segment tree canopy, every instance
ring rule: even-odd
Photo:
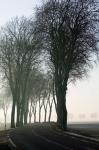
[[[37,10],[36,17],[37,31],[35,32],[41,36],[42,36],[43,42],[45,49],[45,51],[47,51],[49,56],[49,60],[52,64],[54,72],[55,81],[55,85],[57,101],[57,109],[58,123],[60,127],[65,129],[67,117],[67,112],[65,106],[66,99],[65,98],[67,88],[67,84],[69,80],[74,80],[80,78],[82,78],[87,72],[89,68],[92,64],[93,56],[97,55],[99,51],[97,45],[98,40],[97,36],[98,16],[98,11],[97,11],[95,6],[95,2],[91,0],[81,1],[83,0],[66,0],[68,1],[60,0],[48,0],[42,7]]]

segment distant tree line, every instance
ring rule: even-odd
[[[49,114],[48,121],[50,121],[52,109],[54,103],[57,115],[57,125],[62,129],[66,130],[67,120],[66,95],[68,83],[76,80],[81,78],[86,75],[94,60],[98,54],[99,50],[97,45],[98,41],[98,12],[94,0],[47,0],[41,7],[37,8],[35,16],[35,20],[30,19],[23,17],[19,18],[17,17],[8,23],[1,29],[0,36],[0,57],[1,71],[10,88],[12,97],[11,127],[19,126],[27,123],[29,117],[29,123],[31,123],[32,114],[34,117],[34,122],[36,122],[37,104],[39,108],[39,123],[41,120],[41,113],[42,107],[44,110],[44,120],[46,122],[48,106],[49,108]],[[47,74],[41,69],[44,62],[44,57],[47,65]],[[15,119],[15,107],[16,109],[16,122]]]

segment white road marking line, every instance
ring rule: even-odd
[[[68,135],[72,136],[72,140],[74,137],[74,139],[80,137],[81,138],[80,141],[82,142],[86,142],[87,144],[90,140],[91,143],[98,142],[99,142],[99,139],[93,138],[94,137],[89,137],[75,133],[66,131],[64,133],[60,133],[61,130],[59,130],[59,132],[52,129],[51,125],[50,128],[54,133],[55,133],[59,135],[68,136]],[[95,150],[93,149],[88,147],[84,147],[84,149],[89,150]]]
[[[16,146],[12,140],[13,139],[9,138],[9,141],[14,148],[16,148]]]
[[[89,137],[79,134],[71,132],[65,131],[64,133],[60,133],[52,129],[51,130],[60,135],[66,136],[69,135],[75,138],[76,137],[85,138],[80,140],[85,140],[86,142],[90,142],[87,140],[91,140],[91,142],[99,142],[99,139],[97,139],[93,137]]]
[[[48,142],[56,145],[67,150],[74,150],[68,147],[64,146],[63,145],[56,142],[48,139],[38,134],[34,131],[32,129],[33,134],[34,134],[44,140]]]
[[[86,140],[91,140],[91,142],[99,142],[99,139],[96,139],[92,137],[89,137],[82,135],[74,133],[70,132],[72,133],[66,131],[65,133],[68,133],[66,134],[71,135],[77,137],[84,138]]]

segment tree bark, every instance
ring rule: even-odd
[[[14,121],[15,117],[15,100],[13,100],[12,106],[11,119],[11,128],[15,128],[15,119]]]
[[[17,120],[16,125],[17,127],[20,126],[20,109],[19,100],[17,100]]]
[[[5,131],[6,129],[6,120],[7,114],[4,115],[5,119]]]
[[[66,130],[67,126],[67,116],[66,101],[66,89],[68,89],[63,87],[65,86],[58,86],[56,94],[57,100],[57,124],[61,129]]]
[[[37,106],[37,102],[35,102],[34,111],[34,124],[36,121],[36,115],[37,109],[36,111]]]
[[[66,130],[67,128],[67,114],[66,101],[66,95],[63,100],[63,124],[62,122],[63,126],[63,130]]]
[[[34,111],[34,107],[32,105],[32,99],[29,107],[29,123],[31,123],[31,120],[32,114]]]
[[[28,104],[25,112],[24,115],[24,124],[26,125],[27,124],[28,112]]]
[[[24,104],[22,104],[22,106],[20,116],[20,125],[23,126],[23,122],[24,112]]]
[[[62,104],[61,100],[58,96],[57,99],[57,124],[59,128],[62,128],[62,117],[63,117]]]
[[[47,110],[45,110],[44,122],[46,122]]]
[[[50,108],[49,113],[48,121],[50,122],[52,111],[52,106],[54,99],[52,99],[51,105],[49,102],[49,110]]]
[[[25,109],[26,97],[27,83],[27,77],[26,80],[25,84],[23,88],[22,95],[21,105],[20,118],[20,125],[22,125],[23,127],[24,121],[23,123],[24,119],[24,115]]]
[[[34,124],[36,121],[36,110],[35,108],[34,117]]]
[[[41,108],[40,99],[40,95],[39,97],[39,124],[41,121]]]

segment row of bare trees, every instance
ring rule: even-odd
[[[20,18],[15,18],[4,27],[1,29],[0,46],[0,52],[1,60],[0,58],[1,64],[1,71],[3,72],[4,76],[8,83],[11,91],[12,97],[12,104],[11,123],[11,127],[15,127],[15,107],[17,110],[16,116],[17,116],[16,122],[16,126],[23,125],[23,121],[26,125],[27,121],[27,119],[29,100],[31,92],[30,85],[31,87],[31,77],[34,73],[37,67],[38,67],[40,51],[40,44],[38,39],[34,37],[33,32],[33,27],[31,30],[31,24],[32,22],[28,19],[24,17]]]
[[[30,78],[29,79],[29,86],[27,90],[29,96],[26,102],[27,106],[25,106],[25,108],[27,110],[24,111],[25,117],[22,123],[22,124],[19,124],[18,126],[23,124],[24,125],[25,124],[35,122],[39,122],[39,123],[43,121],[46,122],[46,121],[50,122],[52,113],[52,108],[55,104],[55,96],[53,94],[53,89],[54,91],[52,76],[48,73],[44,74],[38,70],[36,68],[33,73],[32,73]],[[12,98],[10,89],[9,88],[9,84],[6,83],[0,94],[0,110],[2,110],[4,115],[5,130],[7,127],[7,114],[12,102]],[[16,118],[15,118],[14,123],[17,125]],[[22,106],[19,108],[21,112],[21,110],[24,106]],[[19,106],[15,105],[17,106],[16,108]]]
[[[43,121],[46,122],[46,121],[50,122],[51,118],[52,110],[53,105],[55,108],[56,102],[55,93],[54,95],[55,89],[54,84],[53,77],[49,72],[45,74],[43,74],[39,72],[35,75],[35,77],[32,76],[32,81],[34,78],[33,84],[31,84],[32,88],[31,86],[32,91],[31,89],[31,95],[29,101],[29,111],[28,109],[29,115],[29,122],[30,124],[33,116],[34,120],[33,122],[37,122],[37,118],[38,116],[38,121],[39,123]]]
[[[15,108],[17,109],[17,113],[16,126],[27,124],[27,119],[29,115],[29,122],[31,122],[32,113],[34,116],[34,123],[36,120],[37,103],[39,107],[39,123],[41,120],[41,110],[43,106],[45,113],[45,120],[46,122],[47,107],[49,104],[49,120],[50,120],[53,103],[54,102],[56,110],[57,116],[57,123],[59,127],[65,130],[67,123],[67,119],[66,96],[68,83],[77,79],[79,79],[86,75],[95,57],[98,54],[99,50],[97,45],[98,41],[98,11],[95,5],[95,0],[47,0],[42,6],[37,9],[35,17],[35,21],[33,21],[24,17],[20,18],[16,18],[10,22],[4,27],[2,28],[0,38],[0,55],[1,71],[3,72],[4,76],[8,83],[11,90],[12,98],[11,127],[15,127]],[[51,75],[45,74],[40,71],[42,58],[46,58],[47,64],[49,68]]]
[[[5,79],[9,86],[11,92],[12,98],[12,102],[11,123],[11,127],[19,126],[25,124],[27,124],[28,117],[29,115],[29,122],[31,122],[31,118],[33,114],[34,116],[34,123],[36,120],[37,104],[39,101],[39,123],[41,120],[41,111],[42,107],[44,107],[45,115],[45,120],[46,122],[47,105],[50,104],[51,87],[51,80],[47,74],[42,73],[39,68],[41,67],[40,62],[41,62],[41,58],[40,57],[42,44],[39,40],[37,36],[34,33],[33,22],[25,17],[20,17],[22,18],[16,18],[9,22],[6,26],[2,28],[0,40],[0,54],[1,68],[3,79]],[[16,110],[16,119],[15,116],[15,108]],[[52,103],[51,105],[50,107],[52,107]],[[50,115],[51,117],[51,113],[50,111]],[[50,116],[49,119],[50,121]],[[51,112],[51,108],[50,109]]]
[[[35,85],[34,90],[33,88],[32,94],[30,98],[29,113],[29,123],[31,123],[32,115],[34,119],[34,123],[35,122],[37,121],[37,117],[38,115],[38,122],[45,121],[43,122],[49,121],[50,123],[52,111],[53,104],[54,106],[56,101],[54,97],[56,97],[53,94],[53,90],[54,90],[52,77],[48,74],[47,74],[43,77],[41,78],[42,75],[40,73],[40,77],[36,76],[35,83],[36,81]],[[43,120],[42,116],[43,114],[44,118]]]

